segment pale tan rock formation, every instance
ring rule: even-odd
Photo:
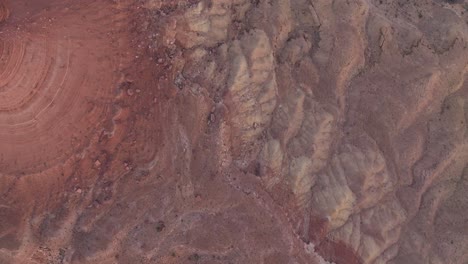
[[[113,263],[237,263],[294,264],[298,263],[375,264],[463,264],[468,262],[468,80],[468,1],[431,0],[179,0],[81,0],[48,0],[26,1],[1,1],[0,13],[0,263]]]

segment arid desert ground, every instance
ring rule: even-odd
[[[399,264],[468,264],[468,0],[0,0],[0,264]]]

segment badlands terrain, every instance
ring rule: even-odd
[[[0,9],[0,264],[196,264],[467,264],[468,257],[468,0],[1,0]]]

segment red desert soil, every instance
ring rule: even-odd
[[[0,0],[0,264],[61,264],[65,263],[120,264],[152,263],[295,264],[464,264],[468,262],[468,0],[460,0],[126,0]]]

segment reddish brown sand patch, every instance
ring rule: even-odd
[[[321,255],[325,257],[328,261],[333,262],[337,264],[361,264],[363,263],[359,256],[350,248],[342,242],[334,242],[329,240],[325,240],[316,248],[317,252]]]
[[[62,163],[81,152],[88,146],[92,136],[109,115],[117,110],[111,105],[118,92],[118,83],[122,81],[123,75],[122,70],[131,55],[131,50],[128,46],[128,30],[119,25],[119,21],[127,16],[116,6],[112,8],[95,1],[56,1],[57,3],[50,1],[15,1],[8,5],[12,15],[2,25],[0,36],[2,49],[1,64],[0,127],[0,135],[2,139],[0,154],[3,173],[37,173]]]

